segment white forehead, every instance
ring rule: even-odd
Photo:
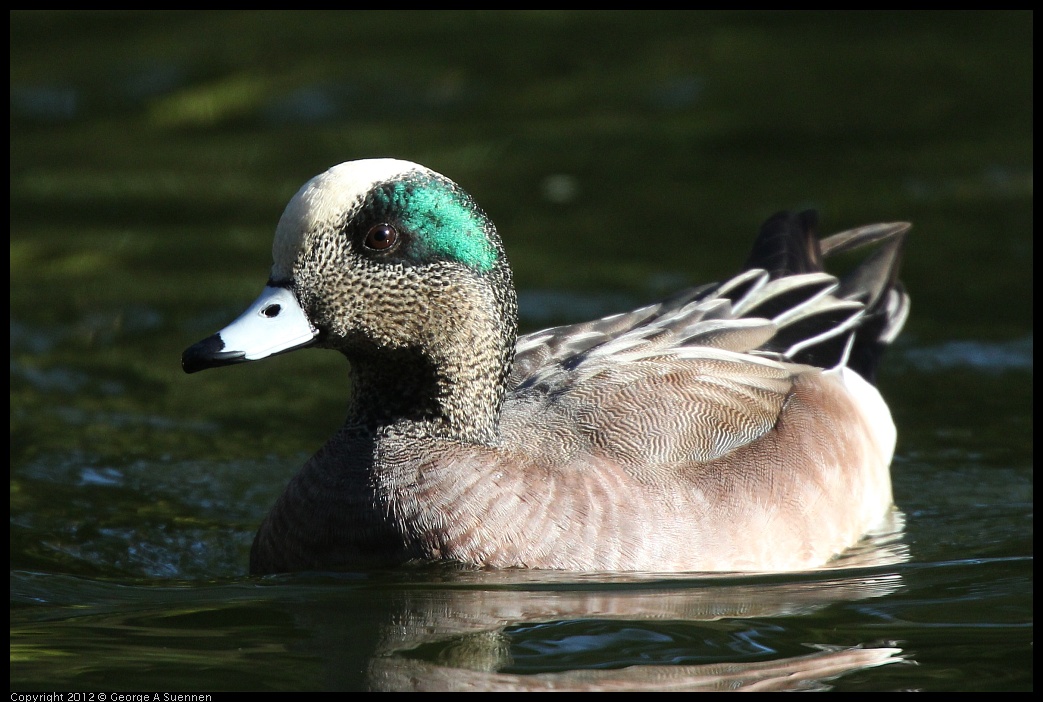
[[[368,159],[341,163],[316,176],[304,184],[287,205],[278,224],[273,245],[273,279],[285,279],[291,275],[290,269],[307,232],[315,230],[315,225],[329,220],[359,205],[365,196],[375,185],[397,179],[411,172],[430,172],[425,167],[412,162],[395,159]]]

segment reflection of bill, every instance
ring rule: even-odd
[[[752,619],[806,615],[834,603],[856,601],[889,595],[901,587],[901,575],[885,567],[907,559],[907,548],[901,540],[902,514],[895,512],[891,531],[878,533],[827,568],[802,574],[741,576],[607,574],[602,576],[519,570],[450,572],[443,588],[397,591],[389,624],[382,628],[381,639],[367,669],[369,687],[382,690],[662,690],[791,690],[824,689],[827,681],[853,672],[907,660],[893,642],[839,646],[827,641],[806,642],[812,653],[751,661],[751,656],[730,651],[728,636],[740,651],[740,634],[762,625]],[[613,629],[662,638],[659,626],[695,628],[697,637],[707,632],[698,626],[724,620],[735,621],[735,630],[714,623],[712,635],[726,640],[712,651],[692,651],[687,660],[714,661],[696,665],[640,665],[608,670],[586,668],[537,674],[516,674],[499,672],[512,664],[512,627],[575,625],[580,640],[593,638],[581,634],[600,623],[611,623]],[[591,648],[614,644],[601,641]]]

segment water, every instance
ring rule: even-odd
[[[1032,688],[1032,243],[1031,14],[559,13],[498,14],[14,13],[11,17],[11,686],[16,690],[447,689],[661,689],[1012,690]],[[776,209],[816,206],[828,231],[875,221],[913,221],[902,275],[914,301],[909,325],[883,367],[880,383],[900,430],[893,482],[906,527],[897,541],[866,547],[876,566],[849,560],[819,572],[780,576],[473,573],[444,566],[251,578],[245,572],[251,535],[290,475],[343,418],[345,367],[335,353],[305,352],[189,377],[179,371],[180,351],[235,317],[266,281],[273,228],[286,201],[305,179],[339,161],[380,155],[408,158],[440,170],[467,187],[499,225],[516,275],[525,330],[627,309],[690,283],[719,279],[737,269],[760,221]]]

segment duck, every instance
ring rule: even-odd
[[[404,160],[381,158],[343,162],[307,181],[291,199],[276,226],[271,273],[261,295],[229,326],[184,350],[181,364],[186,373],[262,359],[302,348],[333,349],[348,359],[347,417],[338,431],[294,474],[258,530],[249,555],[252,574],[390,567],[414,563],[448,563],[476,569],[548,569],[579,572],[791,572],[823,567],[886,523],[894,510],[890,471],[897,433],[889,408],[875,385],[877,366],[908,317],[909,297],[897,276],[908,222],[873,224],[819,239],[817,213],[781,211],[762,224],[746,262],[722,282],[687,288],[660,302],[604,318],[518,335],[517,297],[503,243],[491,219],[460,185],[429,168]],[[840,277],[824,272],[824,260],[866,246],[873,251]]]

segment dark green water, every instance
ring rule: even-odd
[[[1031,14],[751,13],[16,13],[11,14],[11,687],[20,690],[165,690],[421,688],[660,687],[753,685],[848,690],[1015,690],[1032,688],[1032,18]],[[816,207],[827,231],[878,221],[913,221],[903,272],[914,310],[879,380],[900,429],[894,494],[906,517],[907,563],[786,576],[728,577],[632,577],[462,573],[442,568],[250,578],[245,569],[251,535],[290,475],[340,424],[346,395],[344,361],[316,350],[189,377],[180,371],[180,351],[229,322],[258,294],[269,272],[271,236],[285,202],[307,178],[343,160],[391,155],[424,163],[463,184],[498,223],[516,274],[525,330],[624,310],[687,284],[719,279],[737,270],[760,221],[778,209]]]

